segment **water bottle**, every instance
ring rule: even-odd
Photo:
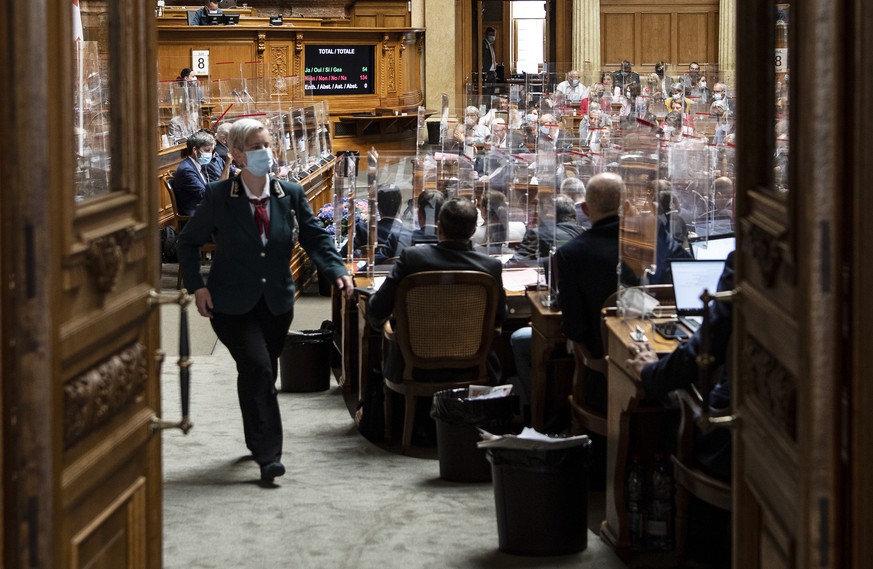
[[[662,455],[656,454],[651,476],[651,499],[646,526],[646,536],[648,545],[652,550],[669,551],[673,549],[673,481],[672,472],[669,464]]]
[[[626,490],[631,549],[637,551],[642,550],[644,541],[644,514],[645,492],[645,480],[644,473],[639,456],[633,456],[627,471],[627,486]]]

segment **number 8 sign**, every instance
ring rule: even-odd
[[[192,55],[191,68],[197,76],[209,76],[209,60],[210,50],[192,50]]]

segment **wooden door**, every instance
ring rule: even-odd
[[[734,568],[864,567],[863,556],[851,558],[849,544],[857,536],[869,542],[870,524],[867,506],[857,500],[871,494],[848,476],[848,472],[865,479],[859,461],[872,453],[857,443],[869,440],[870,428],[852,413],[856,400],[870,402],[870,391],[855,364],[868,341],[853,341],[853,328],[870,316],[869,301],[865,315],[856,299],[870,293],[870,273],[859,251],[869,250],[871,233],[858,222],[870,213],[852,211],[871,200],[857,191],[869,184],[860,153],[853,139],[870,148],[857,117],[859,102],[847,77],[858,77],[869,86],[869,65],[863,73],[855,65],[871,58],[854,50],[855,20],[845,17],[853,5],[870,15],[870,9],[849,1],[809,0],[802,2],[739,0],[737,8],[737,47],[738,239],[737,282],[740,292],[736,309],[733,390],[737,420],[734,439]],[[860,552],[871,547],[857,543]]]
[[[78,50],[73,40],[71,0],[30,0],[3,3],[0,9],[0,61],[5,63],[4,100],[0,117],[3,140],[3,189],[0,193],[0,239],[2,339],[2,446],[3,566],[7,568],[161,567],[161,437],[151,429],[152,418],[159,413],[159,315],[149,302],[149,292],[160,284],[155,185],[155,132],[156,116],[153,2],[81,1],[85,39]]]

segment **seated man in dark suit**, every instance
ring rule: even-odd
[[[390,274],[375,294],[369,298],[366,320],[375,328],[380,328],[392,313],[398,284],[405,276],[426,271],[453,270],[473,270],[487,273],[493,276],[500,286],[500,295],[495,324],[502,324],[505,317],[505,295],[502,284],[502,265],[498,259],[473,251],[470,238],[475,230],[477,218],[477,208],[468,198],[453,198],[444,203],[440,209],[438,227],[439,243],[414,246],[403,249]],[[400,382],[403,368],[402,356],[397,345],[389,344],[384,358],[383,375],[391,381]],[[493,351],[488,362],[489,373],[495,381],[500,378],[500,364]]]
[[[229,170],[229,165],[213,154],[215,141],[212,135],[204,131],[194,133],[188,138],[186,144],[186,157],[178,166],[173,177],[173,188],[176,198],[176,204],[179,210],[177,213],[183,215],[193,215],[195,208],[204,196],[207,184],[228,178]]]
[[[640,79],[638,74],[632,71],[632,64],[627,60],[623,60],[619,71],[611,73],[613,88],[619,87],[619,92],[623,97],[629,94],[632,98],[640,95]]]
[[[385,184],[378,187],[377,192],[377,209],[379,213],[379,219],[377,223],[377,231],[376,252],[378,256],[380,248],[384,247],[391,235],[398,233],[405,228],[398,216],[402,200],[400,189],[395,184]],[[354,244],[354,250],[363,250],[369,243],[368,223],[358,222],[355,227]],[[341,249],[341,255],[346,256],[348,246],[346,242]]]
[[[556,255],[558,274],[559,302],[563,315],[563,329],[568,338],[580,341],[589,349],[594,357],[602,357],[603,353],[600,329],[600,310],[607,297],[618,288],[616,270],[619,257],[619,210],[623,186],[622,180],[617,174],[605,173],[590,178],[582,208],[592,223],[591,228],[583,232],[558,249]],[[519,378],[515,381],[523,405],[529,402],[531,388],[530,327],[524,327],[512,334],[511,341]],[[605,410],[606,404],[605,378],[601,375],[592,380],[593,389],[585,394],[589,405]],[[559,430],[549,423],[559,419],[546,417],[546,431]]]
[[[204,4],[204,6],[195,12],[191,20],[191,25],[208,25],[208,15],[218,15],[222,14],[218,1],[207,0]]]
[[[575,204],[569,196],[559,195],[554,198],[554,206],[547,212],[541,212],[539,227],[528,227],[518,248],[512,257],[512,261],[519,262],[547,258],[552,247],[560,247],[581,233],[582,229],[576,224],[576,209]],[[543,221],[547,219],[551,221]]]
[[[630,347],[632,358],[625,361],[627,366],[638,373],[648,398],[666,401],[671,391],[690,387],[697,381],[699,372],[697,359],[702,347],[702,332],[699,328],[687,342],[682,343],[671,353],[660,359],[649,343]],[[704,503],[692,495],[688,508],[689,519],[687,540],[689,558],[718,567],[730,567],[731,559],[730,528],[731,524],[730,513]],[[710,354],[714,359],[711,369],[720,370],[717,382],[708,395],[708,405],[713,412],[728,410],[730,403],[729,347],[732,334],[732,304],[727,302],[713,302],[709,308]],[[732,458],[731,431],[725,427],[711,429],[705,433],[698,431],[695,435],[693,450],[694,458],[704,472],[727,483],[732,481]],[[725,291],[734,289],[734,253],[730,253],[716,290]]]
[[[436,221],[439,217],[444,200],[443,194],[436,190],[423,190],[417,199],[418,219],[419,229],[413,230],[405,228],[391,234],[386,241],[384,246],[376,251],[375,260],[376,264],[382,264],[391,258],[399,256],[405,248],[414,245],[438,242]]]

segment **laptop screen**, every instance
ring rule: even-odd
[[[735,248],[735,237],[732,235],[713,237],[707,240],[693,241],[691,244],[692,252],[695,259],[708,260],[726,260],[728,256]]]
[[[725,260],[689,260],[671,260],[671,268],[677,315],[703,314],[703,306],[700,297],[705,288],[711,293],[716,293],[719,279],[724,269]]]

